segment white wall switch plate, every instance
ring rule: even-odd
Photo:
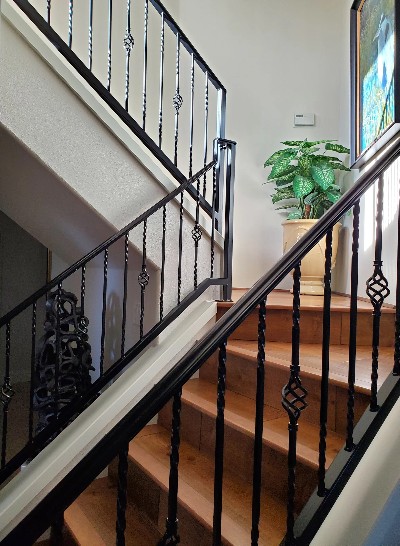
[[[314,126],[315,124],[315,114],[295,114],[294,117],[294,126]]]

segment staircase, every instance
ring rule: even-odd
[[[257,353],[257,329],[258,313],[255,309],[228,340],[225,404],[225,440],[222,530],[222,544],[237,546],[248,544],[252,522],[251,518]],[[212,544],[214,463],[215,441],[217,358],[214,354],[200,369],[199,376],[188,381],[182,390],[181,438],[179,466],[178,513],[181,544],[189,546],[194,544],[207,545]],[[273,291],[268,299],[267,314],[271,328],[267,328],[262,479],[260,534],[259,545],[279,545],[286,531],[287,465],[287,416],[281,405],[280,391],[287,378],[291,356],[290,331],[293,295],[284,291]],[[172,402],[159,412],[157,424],[147,425],[130,444],[128,479],[128,524],[125,544],[155,544],[161,538],[165,526],[169,472],[170,430],[172,415]],[[323,297],[301,295],[302,311],[301,347],[300,351],[304,385],[308,392],[310,407],[305,410],[299,425],[297,452],[296,513],[300,512],[317,485],[320,431],[317,410],[320,405],[321,359]],[[347,383],[348,337],[350,298],[333,294],[331,310],[332,333],[330,389],[326,456],[328,468],[345,443],[347,422]],[[66,526],[78,546],[114,544],[115,506],[117,467],[115,462],[109,466],[109,477],[96,480],[65,513]],[[355,412],[357,421],[369,404],[369,374],[372,305],[360,299],[358,312],[359,334],[357,342],[357,363]],[[383,327],[380,354],[380,384],[391,371],[394,334],[395,308],[384,306],[382,312]],[[222,316],[234,303],[219,302],[217,316]],[[238,299],[244,291],[233,290],[233,300]]]

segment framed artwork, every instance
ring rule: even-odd
[[[351,146],[353,167],[358,168],[373,158],[400,130],[399,94],[400,84],[397,80],[398,70],[397,63],[400,59],[396,42],[396,36],[399,25],[400,7],[396,8],[397,0],[355,0],[351,9],[351,40],[352,138]]]

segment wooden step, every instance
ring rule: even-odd
[[[229,342],[227,349],[227,389],[250,398],[254,399],[256,390],[257,348],[256,342],[234,340]],[[328,427],[339,434],[346,434],[347,401],[347,382],[348,352],[344,346],[330,346],[330,374],[328,416]],[[265,404],[277,409],[281,409],[281,389],[288,382],[290,362],[291,344],[270,342],[265,347],[266,358]],[[319,423],[320,382],[321,372],[321,347],[314,344],[301,344],[300,351],[301,377],[304,387],[308,390],[307,401],[309,405],[302,415],[302,419],[315,424]],[[371,349],[364,347],[358,347],[357,352],[355,410],[356,422],[368,406],[370,386]],[[381,385],[392,369],[393,350],[382,346],[380,350],[379,379],[378,384]],[[200,378],[215,383],[217,376],[217,355],[215,354],[200,368]]]
[[[213,486],[214,464],[213,459],[202,453],[183,440],[180,447],[179,478],[179,513],[181,544],[185,546],[207,546],[212,543],[213,497]],[[155,524],[159,527],[160,531],[164,529],[167,510],[167,495],[169,472],[170,432],[157,425],[149,425],[130,445],[129,451],[130,463],[129,478],[131,494],[142,506],[146,504]],[[231,473],[227,464],[224,469],[223,511],[222,526],[223,544],[242,546],[250,543],[252,487],[238,476]],[[260,545],[278,545],[282,539],[285,531],[286,505],[264,490],[262,494],[262,520],[260,524]]]
[[[267,320],[266,337],[268,341],[283,342],[290,343],[291,337],[293,296],[289,291],[275,290],[269,296],[267,300]],[[301,343],[322,343],[322,322],[323,296],[309,296],[301,295]],[[335,345],[348,345],[349,337],[350,311],[350,297],[333,293],[331,309],[331,343]],[[367,300],[358,299],[357,332],[357,346],[370,346],[372,339],[372,306]],[[395,319],[395,309],[389,305],[384,305],[382,309],[380,347],[392,347],[394,343]],[[258,311],[256,308],[233,333],[229,339],[252,340],[257,340],[258,318]],[[234,289],[231,302],[218,302],[218,319],[248,290],[243,289]]]
[[[117,489],[108,478],[101,478],[94,481],[64,513],[66,527],[76,544],[82,546],[114,546],[116,539],[116,513]],[[127,525],[125,536],[127,546],[156,546],[161,537],[161,535],[144,514],[128,502],[126,515]]]
[[[253,465],[255,404],[254,400],[227,390],[225,401],[225,466],[250,484],[253,478]],[[181,429],[181,436],[197,449],[211,457],[214,455],[215,445],[216,391],[215,385],[200,379],[192,379],[184,386],[182,394]],[[264,413],[262,484],[272,493],[285,502],[287,495],[287,482],[285,478],[287,473],[288,429],[288,418],[283,409],[276,409],[266,405]],[[298,457],[297,474],[297,494],[296,505],[299,510],[307,500],[317,484],[319,436],[319,427],[301,419],[299,425],[297,452]],[[327,438],[327,465],[328,467],[344,443],[344,437],[330,431]],[[159,414],[159,423],[169,431],[171,425],[171,404],[167,404]]]

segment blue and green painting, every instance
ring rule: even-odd
[[[369,147],[394,121],[394,18],[395,0],[365,0],[362,6],[360,17],[359,71],[360,121],[360,153]]]

